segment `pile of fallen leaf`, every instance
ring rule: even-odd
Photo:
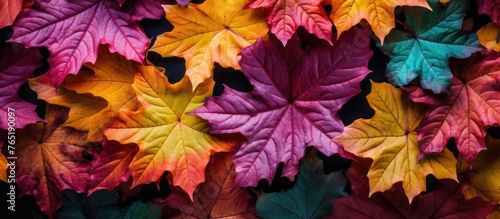
[[[0,160],[0,179],[8,185],[7,136],[9,108],[16,111],[16,184],[21,195],[32,195],[45,218],[54,218],[423,218],[500,218],[500,141],[487,134],[489,128],[500,124],[500,8],[500,2],[489,0],[406,0],[210,0],[191,2],[184,0],[0,0],[0,33],[6,33],[0,44],[0,145],[4,145]],[[366,100],[374,114],[367,118],[359,118],[347,125],[338,111],[362,90],[362,82],[372,70],[368,67],[374,53],[388,56],[388,63],[381,63],[387,82],[368,81]],[[243,72],[252,88],[248,91],[242,91],[225,85],[222,94],[214,96],[214,69],[219,66]],[[157,67],[149,57],[156,53],[163,57],[181,57],[185,62],[185,75],[175,83],[168,79],[169,67]],[[151,184],[161,189],[168,181],[169,195],[140,201],[141,188]],[[350,160],[351,165],[340,171],[326,171],[324,161],[335,154]],[[151,35],[145,22],[164,18],[174,27],[163,33]],[[263,192],[263,185],[272,183],[280,176],[294,182],[290,188]],[[17,93],[23,84],[27,84],[43,102],[36,105]],[[477,26],[479,17],[492,22]]]

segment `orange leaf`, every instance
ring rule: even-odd
[[[391,29],[395,27],[395,22],[394,9],[398,6],[417,6],[424,7],[430,10],[431,9],[426,0],[332,0],[332,10],[330,18],[333,20],[338,33],[337,37],[339,37],[341,33],[349,29],[353,26],[359,23],[365,18],[367,20],[376,36],[380,39],[381,43],[383,44],[385,36],[388,35]]]
[[[12,25],[17,16],[20,12],[23,6],[23,0],[0,0],[0,28],[2,28],[6,26]]]
[[[478,30],[477,34],[480,44],[489,49],[496,50],[494,51],[500,52],[500,25],[496,23],[492,22],[491,22],[486,25]]]
[[[214,83],[212,79],[208,79],[193,90],[189,79],[186,75],[180,82],[172,85],[163,74],[152,71],[148,71],[135,75],[133,86],[143,107],[136,111],[124,110],[118,111],[103,132],[110,140],[115,140],[123,144],[136,143],[140,148],[130,165],[134,182],[133,187],[142,184],[158,181],[163,172],[167,170],[171,172],[173,176],[174,185],[179,186],[187,192],[191,197],[197,185],[205,180],[205,167],[210,157],[214,152],[229,151],[239,142],[235,140],[227,140],[208,134],[208,124],[199,116],[187,114],[204,104],[205,98],[211,95]]]
[[[135,110],[139,108],[140,104],[132,87],[134,75],[148,72],[163,73],[164,69],[158,69],[154,66],[142,65],[136,62],[128,60],[122,56],[116,53],[110,53],[106,46],[100,46],[99,55],[95,64],[88,63],[84,65],[94,71],[82,70],[76,75],[70,75],[65,79],[63,83],[56,88],[51,82],[49,75],[43,75],[30,81],[30,87],[37,92],[38,97],[52,104],[56,104],[70,108],[69,118],[65,125],[73,127],[79,130],[89,130],[89,139],[96,140],[101,140],[100,128],[106,124],[115,111],[122,109]]]
[[[222,67],[240,69],[238,62],[239,58],[238,53],[244,48],[252,44],[259,38],[267,38],[267,33],[269,29],[263,11],[254,9],[241,9],[245,4],[246,0],[233,0],[229,1],[211,0],[207,0],[200,4],[189,4],[186,8],[178,4],[164,6],[167,20],[173,24],[174,28],[171,32],[166,32],[158,37],[151,50],[165,57],[176,56],[185,58],[186,62],[186,73],[193,84],[193,88],[211,76],[214,62],[218,62]]]

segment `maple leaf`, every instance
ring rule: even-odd
[[[352,195],[332,200],[332,214],[325,218],[368,218],[379,219],[388,218],[401,219],[406,218],[410,219],[425,218],[484,218],[488,215],[495,209],[495,205],[480,198],[474,198],[466,201],[461,189],[461,185],[451,180],[440,180],[437,186],[431,191],[425,194],[417,195],[410,206],[400,183],[395,184],[391,189],[382,193],[377,193],[368,198],[368,189],[361,189],[368,186],[368,180],[366,176],[369,166],[363,161],[360,162],[355,160],[345,174],[353,188],[362,188],[359,190],[354,190]]]
[[[480,152],[471,169],[467,168],[467,174],[471,175],[470,181],[467,183],[468,187],[464,191],[465,197],[469,199],[478,196],[489,201],[500,204],[500,189],[498,186],[498,181],[500,178],[500,158],[498,155],[500,152],[500,140],[494,139],[490,136],[486,136],[486,140],[488,149],[484,151]],[[497,209],[490,218],[500,218],[500,209]]]
[[[134,19],[141,18],[137,15],[133,17],[133,12],[125,13],[115,0],[85,0],[81,1],[59,0],[37,1],[33,6],[22,13],[13,25],[14,33],[10,41],[21,43],[27,46],[34,47],[46,46],[51,53],[48,61],[51,67],[48,73],[54,85],[60,85],[68,74],[76,74],[85,62],[95,63],[99,44],[108,44],[111,52],[117,52],[131,60],[143,63],[145,54],[149,40],[141,30]],[[142,1],[136,1],[136,11],[142,11]],[[63,11],[61,5],[65,6]]]
[[[332,30],[332,23],[328,18],[321,4],[321,0],[250,0],[245,7],[252,8],[264,8],[270,11],[267,17],[267,21],[271,26],[271,32],[276,35],[279,40],[285,45],[297,30],[299,26],[304,27],[309,33],[313,33],[319,38],[326,40],[331,44]]]
[[[166,17],[173,25],[174,29],[159,36],[150,50],[156,52],[165,57],[176,56],[183,57],[186,61],[186,75],[188,75],[192,83],[194,88],[205,80],[211,76],[214,62],[218,62],[223,67],[231,67],[237,69],[241,69],[237,62],[239,58],[238,54],[240,50],[254,43],[260,37],[267,38],[268,26],[263,11],[254,9],[247,9],[241,10],[246,1],[244,0],[225,1],[211,0],[207,0],[200,4],[189,4],[186,8],[179,5],[165,5]]]
[[[35,112],[36,105],[24,101],[19,97],[17,93],[22,84],[26,82],[28,78],[33,76],[33,71],[42,65],[42,57],[37,48],[25,49],[22,45],[10,43],[0,47],[1,52],[0,57],[0,128],[8,130],[9,126],[9,112],[14,113],[15,117],[14,128],[22,128],[31,123],[42,121]]]
[[[494,22],[498,24],[500,24],[500,1],[496,0],[476,0],[476,1],[478,5],[478,9],[479,13],[483,14],[487,14],[491,19]]]
[[[46,116],[47,124],[37,123],[28,125],[23,129],[16,130],[16,155],[18,159],[16,161],[16,182],[21,192],[21,195],[33,195],[35,198],[40,209],[52,219],[62,202],[61,191],[65,189],[71,189],[77,192],[86,192],[89,184],[89,170],[91,166],[90,162],[82,157],[82,151],[92,149],[92,145],[86,141],[86,132],[78,132],[71,128],[60,126],[67,117],[67,109],[48,104],[46,112]]]
[[[129,166],[138,150],[137,146],[134,144],[121,145],[114,141],[105,141],[102,143],[103,151],[100,153],[94,155],[94,159],[92,161],[92,166],[89,171],[90,179],[90,188],[88,192],[90,194],[101,189],[106,189],[110,191],[118,187],[120,183],[129,181],[131,173]]]
[[[320,218],[329,214],[331,210],[331,204],[326,201],[336,198],[343,197],[348,195],[344,188],[347,186],[347,180],[344,176],[341,171],[334,172],[324,175],[323,161],[319,159],[316,150],[311,150],[308,155],[300,161],[300,168],[296,184],[291,190],[284,191],[266,194],[266,193],[261,194],[256,204],[256,214],[262,218]]]
[[[172,192],[166,200],[166,212],[174,212],[176,209],[178,212],[168,214],[169,218],[248,218],[258,218],[254,215],[255,207],[255,198],[249,194],[245,188],[237,188],[234,184],[235,175],[234,166],[231,159],[234,153],[216,153],[210,160],[207,166],[206,171],[207,178],[196,190],[193,196],[193,201],[190,200],[188,195],[179,189],[171,186]]]
[[[196,110],[196,114],[209,121],[211,133],[241,133],[247,138],[234,158],[236,169],[236,185],[241,186],[255,186],[262,177],[271,182],[280,161],[284,163],[283,175],[292,180],[298,169],[299,159],[303,156],[306,146],[314,146],[323,153],[329,155],[339,152],[338,147],[331,139],[342,132],[343,124],[336,113],[344,103],[360,91],[359,83],[369,72],[367,65],[372,53],[369,49],[369,30],[355,28],[345,34],[331,46],[326,42],[320,40],[310,46],[308,54],[301,52],[299,38],[296,36],[289,40],[286,46],[274,38],[272,44],[267,44],[260,40],[255,44],[243,50],[240,64],[245,74],[254,88],[250,93],[239,92],[226,88],[221,96],[208,98],[204,106]]]
[[[391,58],[386,70],[386,77],[394,86],[402,86],[406,85],[420,75],[420,85],[425,89],[429,89],[436,93],[441,93],[446,91],[449,87],[452,76],[448,65],[449,57],[463,58],[467,58],[473,53],[482,49],[474,33],[468,34],[462,33],[461,29],[462,21],[466,14],[469,4],[469,0],[455,0],[450,2],[444,6],[436,0],[430,0],[429,3],[433,10],[432,12],[426,9],[411,7],[404,8],[406,17],[405,23],[407,27],[406,31],[395,29],[388,35],[383,46],[379,46],[383,52]]]
[[[477,34],[480,44],[488,49],[496,50],[494,51],[500,52],[500,45],[499,41],[500,35],[500,25],[496,23],[492,22],[490,22],[483,27],[478,30]]]
[[[394,183],[401,181],[405,192],[411,203],[415,196],[426,190],[426,175],[433,174],[437,179],[448,178],[457,180],[456,171],[456,160],[451,152],[446,150],[439,154],[432,154],[418,161],[419,150],[417,142],[418,135],[415,129],[424,117],[425,108],[423,104],[414,103],[403,95],[402,90],[398,89],[387,83],[372,83],[371,93],[367,97],[370,107],[376,112],[372,119],[358,119],[344,129],[342,135],[335,137],[334,141],[342,145],[345,150],[359,157],[374,159],[367,176],[370,181],[370,196],[375,192],[389,190]]]
[[[418,6],[423,7],[428,11],[430,8],[426,0],[390,0],[386,1],[380,0],[331,0],[332,9],[330,17],[335,25],[338,32],[338,37],[344,32],[348,30],[353,26],[359,23],[365,18],[371,26],[371,28],[375,34],[383,44],[384,39],[395,26],[395,22],[394,9],[398,6]]]
[[[208,124],[197,116],[187,114],[203,104],[206,97],[211,95],[214,83],[212,79],[207,80],[193,90],[189,79],[186,75],[180,82],[172,85],[163,74],[153,71],[146,71],[135,75],[133,86],[142,105],[139,111],[122,110],[117,112],[103,132],[111,140],[115,140],[123,144],[136,143],[140,148],[130,165],[134,183],[132,187],[142,184],[158,181],[163,172],[168,170],[172,173],[174,185],[179,186],[192,197],[194,191],[197,185],[205,180],[205,167],[212,153],[231,150],[239,141],[220,138],[208,134]]]
[[[465,60],[455,59],[450,60],[450,66],[453,76],[449,95],[444,97],[431,94],[416,86],[410,86],[405,89],[410,97],[413,101],[425,103],[429,106],[424,119],[418,127],[420,151],[424,154],[442,151],[445,147],[448,140],[454,137],[459,151],[465,160],[471,165],[480,151],[485,149],[486,126],[492,125],[500,123],[500,101],[497,97],[500,89],[496,79],[500,65],[498,61],[499,55],[494,52],[484,51],[476,54]]]
[[[101,127],[108,122],[110,117],[117,111],[121,109],[136,110],[139,108],[140,104],[132,87],[134,79],[134,75],[149,72],[164,73],[164,69],[159,69],[151,65],[142,65],[133,61],[126,60],[124,57],[116,53],[110,53],[106,47],[101,46],[98,58],[95,64],[88,63],[84,65],[94,71],[81,70],[77,75],[69,75],[62,84],[56,87],[50,83],[50,76],[44,75],[36,78],[30,81],[30,87],[37,92],[38,97],[52,104],[56,104],[70,108],[69,118],[64,125],[73,127],[78,130],[89,130],[89,139],[98,140],[102,139],[100,132]]]
[[[0,28],[11,25],[14,21],[21,10],[23,4],[23,0],[0,0]]]
[[[106,191],[98,191],[87,197],[85,194],[79,194],[70,190],[66,190],[62,192],[64,201],[61,207],[57,212],[57,218],[66,218],[79,219],[98,218],[119,219],[123,218],[146,219],[157,219],[161,218],[161,210],[165,204],[158,204],[150,202],[146,203],[142,203],[141,201],[135,201],[125,207],[120,207],[120,194],[116,191],[112,192]]]

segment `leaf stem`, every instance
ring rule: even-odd
[[[405,24],[397,19],[394,20],[400,25],[404,27],[404,29],[411,33],[414,38],[418,37],[417,36],[415,32],[409,27]]]

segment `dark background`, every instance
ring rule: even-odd
[[[384,75],[389,58],[380,51],[372,38],[371,47],[374,53],[369,63],[369,69],[373,71],[361,83],[362,92],[354,97],[342,107],[338,114],[346,126],[350,124],[355,120],[361,118],[371,118],[375,112],[369,107],[365,97],[370,91],[370,80],[378,82],[386,82]],[[40,210],[32,196],[24,196],[16,199],[16,213],[12,214],[7,208],[9,184],[0,181],[0,198],[0,203],[0,218],[47,218]],[[215,84],[214,95],[220,95],[224,89],[223,84],[243,92],[249,92],[253,88],[242,72],[227,68],[223,68],[216,63],[214,73]],[[154,52],[148,52],[148,60],[157,66],[164,67],[170,83],[175,83],[183,77],[185,69],[183,58],[163,58]],[[162,177],[159,191],[154,184],[144,185],[139,196],[133,197],[122,203],[121,207],[127,206],[131,201],[139,200],[146,202],[158,197],[166,198],[170,192],[166,178]],[[140,22],[147,36],[152,39],[152,45],[156,36],[173,29],[172,25],[164,18],[160,20],[151,20],[147,19]],[[266,180],[261,180],[256,190],[261,190],[265,192],[273,192],[293,188],[294,182],[280,176],[282,164],[281,164],[271,185]],[[349,160],[342,158],[338,155],[329,156],[319,155],[324,162],[326,173],[348,168],[350,164]],[[42,119],[44,117],[45,105],[44,101],[37,100],[36,93],[31,90],[26,83],[21,88],[18,93],[26,101],[37,104],[37,112]],[[472,4],[466,19],[474,23],[474,32],[491,20],[485,15],[478,15],[476,2],[472,0]],[[45,59],[45,64],[34,72],[36,77],[47,71],[49,67],[46,61],[50,53],[46,48],[40,48],[41,52]],[[6,27],[0,30],[0,49],[12,35],[12,28]],[[428,189],[432,190],[435,186],[437,181],[431,174],[428,178]],[[500,139],[500,128],[489,128],[488,133]],[[394,11],[399,21],[404,22],[404,16],[400,7]],[[447,147],[457,155],[456,143],[451,139]],[[301,36],[308,38],[316,38],[308,34],[304,30],[299,30]],[[328,15],[332,8],[325,7]],[[15,168],[23,168],[18,164]],[[249,193],[253,193],[252,189],[248,189]],[[18,189],[15,194],[20,194]],[[399,24],[398,28],[403,29]],[[2,54],[0,50],[0,58]]]

